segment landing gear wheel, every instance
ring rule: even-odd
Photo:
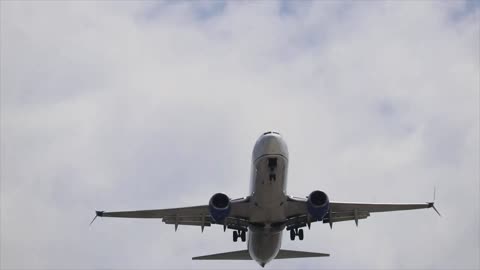
[[[237,242],[239,236],[237,231],[234,231],[233,234],[233,241],[236,242]]]
[[[294,229],[291,229],[290,232],[290,238],[292,241],[295,240],[296,233],[295,233]]]
[[[246,231],[242,231],[240,234],[240,235],[242,242],[245,242],[246,240]]]
[[[298,232],[299,240],[303,240],[304,238],[304,234],[303,229],[299,229]]]

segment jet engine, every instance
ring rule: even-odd
[[[313,218],[317,220],[321,220],[325,217],[329,210],[329,199],[326,193],[325,193],[321,191],[318,190],[311,192],[309,196],[308,197],[307,204],[307,208],[309,213]]]
[[[216,223],[222,223],[229,214],[231,209],[230,200],[230,198],[226,195],[222,193],[215,193],[211,198],[209,202],[209,211],[211,216]]]

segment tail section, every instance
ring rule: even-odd
[[[252,260],[248,250],[241,250],[239,251],[228,252],[202,256],[194,257],[193,256],[192,260]],[[284,259],[299,258],[322,257],[327,257],[331,255],[324,253],[307,252],[303,251],[285,250],[281,249],[275,258],[276,259]]]
[[[252,260],[249,254],[248,250],[241,250],[239,251],[228,252],[209,255],[194,257],[193,256],[192,260]]]
[[[330,254],[322,253],[309,252],[301,251],[287,250],[283,250],[281,249],[275,258],[276,259],[283,259],[300,258],[319,257],[326,257],[330,256]]]

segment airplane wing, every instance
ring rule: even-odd
[[[385,212],[432,208],[440,215],[440,214],[434,206],[433,202],[413,204],[383,203],[364,203],[342,202],[330,202],[329,210],[326,216],[322,221],[325,223],[329,223],[331,228],[333,223],[337,222],[354,220],[357,225],[359,219],[365,219],[370,216],[370,213],[379,212]],[[311,220],[307,208],[307,198],[288,197],[286,208],[287,220],[287,229],[309,226],[311,222],[315,222],[315,220]]]
[[[96,211],[96,215],[92,222],[98,217],[133,218],[158,218],[167,224],[174,224],[177,231],[178,225],[187,225],[200,226],[203,232],[204,226],[210,226],[213,224],[217,224],[210,215],[208,205],[165,209],[145,210],[112,212],[100,211]],[[245,230],[248,226],[248,220],[247,222],[249,205],[248,203],[250,199],[248,196],[243,198],[231,200],[231,210],[229,215],[221,225],[224,225],[224,229],[228,228],[230,229]]]

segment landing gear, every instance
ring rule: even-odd
[[[233,241],[236,242],[237,242],[237,240],[239,236],[237,231],[234,231],[233,234]]]
[[[242,231],[238,230],[240,231],[234,231],[233,234],[233,241],[236,242],[237,242],[238,238],[241,238],[242,242],[245,242],[246,240],[246,231]]]
[[[291,229],[290,232],[290,238],[292,241],[296,239],[295,238],[298,234],[299,240],[303,240],[304,238],[304,234],[303,229]]]
[[[275,181],[276,181],[276,175],[275,170],[277,166],[277,158],[268,158],[268,167],[270,170],[269,178],[270,182]]]

